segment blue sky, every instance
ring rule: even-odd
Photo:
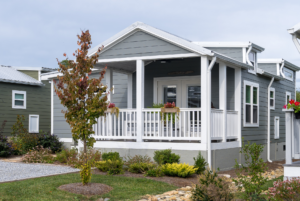
[[[71,56],[76,47],[77,35],[82,30],[89,29],[92,36],[93,47],[136,21],[141,21],[150,25],[194,41],[251,41],[265,48],[264,52],[258,58],[283,58],[295,64],[300,66],[300,55],[292,42],[291,36],[285,31],[300,22],[300,1],[259,0],[243,1],[230,1],[174,0],[106,0],[84,0],[79,1],[75,0],[70,1],[59,0],[44,1],[32,0],[0,1],[0,45],[0,64],[15,66],[39,66],[57,68],[56,58],[63,59],[64,52]],[[300,79],[297,86],[300,87]],[[300,78],[300,73],[296,76]]]

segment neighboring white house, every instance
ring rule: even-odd
[[[281,110],[287,99],[295,98],[295,74],[300,68],[286,61],[281,59],[279,63],[258,63],[257,59],[264,48],[250,42],[192,42],[169,33],[140,22],[136,22],[89,51],[89,56],[93,55],[100,46],[104,46],[91,77],[96,77],[101,68],[108,66],[104,81],[109,88],[114,88],[114,93],[109,96],[109,101],[114,102],[120,109],[119,119],[114,115],[99,118],[98,124],[94,126],[96,142],[94,146],[104,151],[118,151],[122,155],[147,154],[151,156],[155,150],[171,148],[174,152],[181,155],[181,161],[192,163],[199,150],[213,168],[228,169],[232,168],[236,158],[241,164],[243,160],[239,152],[241,147],[242,137],[246,140],[266,145],[262,157],[266,160],[284,160],[285,130],[285,116]],[[52,133],[58,135],[67,145],[72,143],[70,127],[65,122],[60,102],[52,89]],[[167,121],[162,121],[160,109],[152,108],[153,103],[164,103],[175,102],[180,109],[179,116],[172,117]],[[42,80],[52,80],[57,78],[58,72],[42,74]],[[278,64],[291,73],[291,77],[284,77],[284,72],[277,72]]]

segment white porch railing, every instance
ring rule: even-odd
[[[154,140],[201,140],[201,108],[180,108],[179,116],[175,113],[166,113],[161,116],[161,109],[143,109],[144,117],[144,134],[142,137],[143,139]]]
[[[98,123],[93,126],[95,133],[93,136],[96,140],[103,139],[136,139],[136,110],[134,109],[120,109],[118,118],[117,119],[116,114],[112,114],[108,113],[106,117],[102,117],[98,118]]]
[[[162,121],[161,108],[152,108],[150,109],[143,109],[143,115],[144,121],[142,137],[143,140],[194,140],[201,141],[201,108],[180,108],[179,115],[172,113],[165,113]],[[98,123],[93,126],[95,133],[93,137],[97,140],[124,139],[136,139],[137,137],[136,109],[121,109],[118,118],[113,114],[108,113],[106,117],[101,117],[98,119]],[[224,119],[223,110],[213,109],[211,111],[211,140],[223,140],[224,130],[223,125]],[[238,139],[238,128],[237,124],[238,120],[238,112],[234,111],[227,111],[227,130],[226,139]]]

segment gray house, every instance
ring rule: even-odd
[[[16,121],[17,115],[24,115],[25,119],[24,125],[30,133],[37,133],[41,130],[46,131],[50,131],[51,127],[51,109],[50,85],[49,81],[41,81],[40,77],[41,73],[53,71],[53,69],[41,67],[13,67],[0,65],[0,94],[1,92],[0,101],[0,125],[5,119],[7,122],[4,131],[4,135],[10,135],[12,126]]]
[[[262,157],[266,160],[277,160],[284,159],[285,130],[284,120],[285,116],[281,109],[288,99],[295,99],[295,74],[300,68],[282,59],[277,63],[257,62],[258,55],[265,49],[251,42],[232,43],[206,42],[192,42],[137,21],[133,24],[89,51],[90,56],[96,53],[97,47],[104,46],[91,77],[99,77],[98,73],[103,67],[108,66],[104,83],[114,89],[108,99],[121,109],[118,119],[114,114],[99,118],[94,128],[95,147],[105,151],[117,151],[123,155],[147,154],[151,156],[155,150],[171,148],[174,152],[181,155],[181,161],[192,163],[195,156],[201,152],[213,168],[228,169],[234,165],[236,158],[241,164],[243,160],[239,153],[242,143],[242,138],[248,141],[266,145]],[[68,145],[72,145],[72,135],[61,111],[63,108],[54,92],[53,81],[59,75],[58,71],[42,74],[42,80],[52,81],[51,102],[51,132],[58,135]],[[168,120],[161,118],[161,109],[152,107],[153,103],[165,103],[174,101],[180,109],[179,114],[171,115]]]

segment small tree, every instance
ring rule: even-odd
[[[61,62],[57,59],[59,67],[58,71],[63,75],[58,77],[58,83],[55,87],[55,91],[61,101],[61,104],[67,108],[64,112],[66,120],[71,126],[73,139],[82,141],[84,146],[83,149],[85,156],[87,153],[87,147],[93,147],[95,139],[90,136],[94,133],[92,126],[97,123],[96,119],[103,115],[107,107],[107,94],[103,95],[107,88],[101,82],[104,77],[105,71],[106,68],[100,72],[100,76],[97,80],[96,78],[90,79],[89,76],[98,59],[98,54],[103,47],[98,49],[97,53],[90,57],[87,56],[88,50],[91,46],[91,36],[88,30],[80,34],[82,35],[77,35],[79,41],[76,43],[81,47],[72,54],[76,57],[76,62],[72,61],[67,58]],[[64,56],[67,57],[67,56],[64,52]]]
[[[242,150],[239,152],[244,155],[245,161],[245,165],[241,164],[242,165],[238,164],[237,160],[235,160],[236,162],[235,166],[236,170],[236,173],[238,178],[233,180],[236,184],[237,185],[239,190],[243,189],[244,187],[246,199],[247,198],[259,199],[262,189],[261,187],[267,182],[267,178],[263,177],[263,173],[267,171],[267,165],[260,156],[260,155],[263,151],[263,145],[258,145],[255,143],[250,144],[250,141],[246,144],[245,144],[243,139],[243,143]]]

